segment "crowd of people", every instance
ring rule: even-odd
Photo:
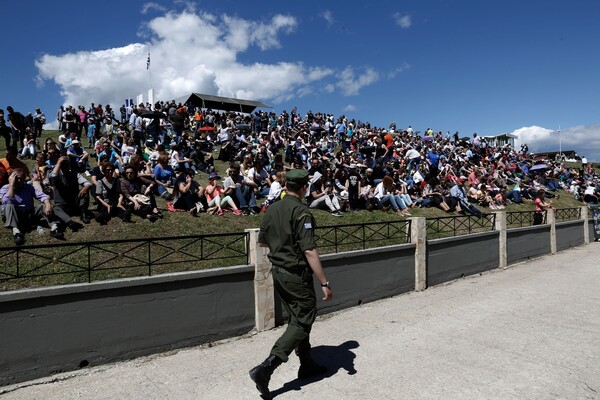
[[[346,117],[310,111],[302,115],[295,109],[279,113],[260,111],[249,114],[202,109],[190,104],[159,103],[121,106],[117,115],[109,105],[61,106],[56,115],[60,134],[41,143],[40,138],[46,118],[39,108],[26,116],[7,106],[8,116],[0,109],[0,132],[6,141],[6,156],[0,160],[0,181],[3,219],[6,227],[11,228],[16,245],[24,244],[23,233],[35,226],[47,225],[53,237],[63,238],[65,228],[79,230],[84,226],[72,218],[78,215],[84,225],[94,220],[103,225],[116,216],[126,224],[135,216],[155,222],[163,216],[155,201],[158,196],[164,198],[169,211],[184,211],[193,216],[203,213],[249,215],[260,213],[286,195],[286,172],[290,169],[307,169],[310,179],[306,202],[309,207],[327,210],[334,216],[358,210],[393,212],[402,217],[409,216],[413,207],[435,207],[449,213],[481,215],[483,209],[502,209],[508,204],[522,204],[540,198],[547,209],[551,204],[542,199],[554,198],[560,188],[566,190],[585,202],[598,202],[598,178],[592,163],[584,163],[583,168],[570,168],[559,162],[540,165],[527,152],[526,146],[519,149],[478,136],[462,137],[427,129],[422,135],[411,127],[398,129],[395,122],[385,129]],[[215,168],[215,157],[227,164],[223,179]],[[22,158],[33,158],[35,162],[31,172]],[[200,182],[199,173],[205,174],[209,180]]]

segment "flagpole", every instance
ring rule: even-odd
[[[558,131],[559,139],[559,152],[560,158],[562,161],[562,148],[561,133],[560,124],[559,127]]]
[[[151,90],[152,86],[151,67],[151,65],[150,52],[148,52],[147,64],[147,68],[149,77],[149,87]]]

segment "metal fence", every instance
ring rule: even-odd
[[[449,237],[474,233],[491,231],[495,229],[495,222],[496,214],[483,214],[480,216],[469,215],[434,218],[426,218],[427,238],[430,239]]]
[[[506,214],[507,224],[507,228],[512,228],[532,226],[534,221],[534,211],[515,211],[513,212],[507,212]],[[547,214],[545,210],[543,213],[543,219],[542,224],[545,224],[547,219]]]
[[[579,220],[581,219],[581,208],[564,208],[560,209],[555,209],[555,218],[556,222],[563,222]]]
[[[5,290],[23,287],[89,282],[98,280],[139,276],[148,276],[168,272],[186,271],[248,263],[247,240],[247,233],[226,233],[220,234],[100,241],[81,243],[69,243],[0,248],[0,288]]]
[[[453,217],[427,218],[426,222],[427,228],[427,239],[437,239],[447,237],[463,235],[467,235],[473,233],[494,231],[496,224],[496,214],[481,214],[481,216],[469,215],[464,215]]]
[[[317,242],[320,253],[324,254],[345,251],[359,250],[390,245],[410,243],[411,220],[400,220],[399,221],[379,222],[316,227],[315,232]]]

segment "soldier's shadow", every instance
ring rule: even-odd
[[[357,373],[354,364],[354,360],[356,356],[351,350],[359,347],[359,342],[351,340],[336,346],[321,346],[313,347],[311,354],[314,360],[318,363],[327,367],[327,372],[317,376],[302,380],[296,379],[284,384],[284,386],[271,392],[272,397],[294,390],[296,391],[301,390],[303,386],[307,385],[329,378],[338,373],[339,370],[345,370],[350,376]]]

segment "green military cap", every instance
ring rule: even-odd
[[[294,169],[286,173],[286,180],[289,186],[293,186],[300,187],[308,183],[309,179],[308,171],[301,169]]]

